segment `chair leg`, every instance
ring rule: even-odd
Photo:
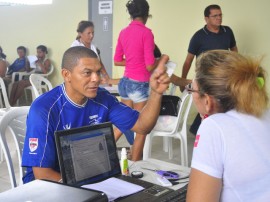
[[[2,145],[0,145],[0,163],[3,162],[4,159],[3,154]]]
[[[173,157],[173,147],[172,140],[173,138],[172,137],[168,137],[168,143],[169,157],[170,161]]]
[[[151,153],[152,139],[151,134],[148,134],[145,140],[145,142],[143,150],[143,160],[146,160],[151,157]]]
[[[169,137],[165,137],[164,135],[163,140],[163,150],[164,152],[168,152],[169,150]]]

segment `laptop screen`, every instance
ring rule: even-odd
[[[59,162],[63,183],[66,183],[70,185],[80,186],[86,184],[97,182],[119,174],[121,173],[119,159],[117,155],[116,143],[115,143],[112,125],[111,123],[103,123],[100,124],[78,128],[60,131],[56,131],[55,134],[57,150]]]

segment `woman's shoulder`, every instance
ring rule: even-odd
[[[83,45],[80,41],[76,39],[76,40],[73,41],[71,45],[71,47],[79,46],[83,46]]]

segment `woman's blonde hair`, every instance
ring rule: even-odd
[[[207,94],[214,97],[217,101],[220,112],[225,112],[231,109],[235,109],[240,112],[260,117],[267,108],[268,106],[268,96],[266,92],[265,75],[266,74],[264,70],[260,65],[261,60],[243,56],[235,52],[224,50],[212,50],[201,54],[196,61],[196,78],[201,94]]]

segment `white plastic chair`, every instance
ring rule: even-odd
[[[32,85],[25,88],[24,90],[26,101],[28,101],[27,96],[27,90],[30,90],[32,97],[32,101],[36,98],[35,95],[34,89],[33,88],[33,84],[31,83]],[[48,73],[44,74],[38,74],[34,73],[29,76],[32,77],[30,76],[34,74],[34,75],[38,75],[44,77],[44,78],[48,78],[48,76],[52,74],[54,70],[54,66],[52,64],[51,67]],[[43,85],[42,88],[46,91],[47,91],[46,89],[46,85]],[[49,82],[48,79],[47,81]]]
[[[0,100],[1,109],[4,108],[9,109],[11,107],[9,103],[8,97],[5,85],[3,80],[0,76],[0,82],[1,96],[2,96]],[[3,101],[2,99],[3,96]],[[3,102],[4,100],[4,104]]]
[[[177,117],[171,116],[159,116],[159,117],[155,126],[151,132],[147,135],[144,147],[143,155],[143,159],[145,160],[151,157],[151,150],[153,137],[158,136],[166,137],[171,137],[171,138],[169,138],[169,159],[172,159],[173,155],[172,140],[173,137],[180,140],[181,163],[181,165],[186,166],[188,166],[188,162],[187,139],[187,120],[190,110],[192,103],[192,96],[186,91],[185,90],[182,94],[181,99],[182,100]]]
[[[52,89],[53,88],[52,85],[49,80],[42,76],[38,74],[31,74],[30,77],[30,82],[32,86],[30,87],[32,87],[31,92],[32,90],[32,96],[33,100],[37,98],[39,96],[45,92]]]
[[[35,71],[33,70],[29,72],[13,72],[11,78],[11,83],[9,83],[8,88],[8,95],[10,96],[12,88],[14,82],[22,80],[24,77],[24,76],[28,76]]]
[[[6,89],[3,79],[0,76],[0,86],[1,92],[0,97],[1,95],[0,100],[0,106],[1,104],[0,113],[0,119],[1,121],[2,117],[11,107],[9,103],[9,102]],[[3,160],[3,153],[1,145],[0,146],[0,162],[4,161]],[[3,101],[2,99],[3,97]]]
[[[10,179],[12,189],[22,184],[22,178],[24,173],[24,169],[21,166],[22,153],[24,142],[25,135],[26,131],[26,118],[29,110],[29,106],[25,106],[23,107],[19,107],[11,108],[3,117],[0,123],[0,141],[3,148],[4,155],[6,160]],[[19,180],[20,180],[19,184],[16,180],[16,177],[14,169],[14,161],[12,160],[11,153],[6,137],[7,133],[12,135],[15,142],[15,145],[18,156],[19,176]]]

